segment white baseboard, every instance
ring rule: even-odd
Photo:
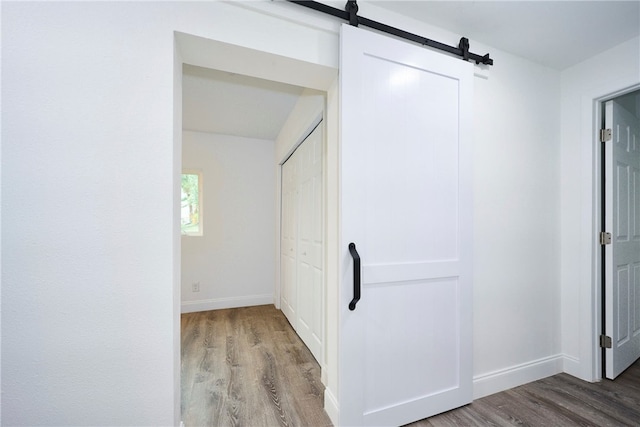
[[[274,303],[274,298],[272,294],[267,294],[265,295],[254,295],[238,297],[231,297],[202,300],[190,301],[183,301],[181,304],[181,312],[185,313],[205,311],[241,307],[261,305],[272,304]]]
[[[587,367],[585,361],[573,356],[563,354],[563,372],[587,382],[598,382],[603,379],[601,369],[599,368],[594,372],[590,362]],[[599,364],[601,360],[599,357],[595,363]]]
[[[324,409],[331,421],[333,425],[338,426],[338,422],[339,414],[338,404],[337,400],[331,391],[327,388],[325,388],[324,397]]]
[[[473,399],[477,399],[492,394],[563,372],[563,367],[564,355],[555,355],[481,375],[473,377]]]
[[[327,369],[325,365],[321,365],[321,377],[320,379],[323,385],[326,387],[328,381],[327,374]]]
[[[578,358],[564,354],[563,357],[563,372],[578,378],[582,378],[581,374],[582,372],[582,367]]]

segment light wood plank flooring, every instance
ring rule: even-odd
[[[320,381],[320,369],[315,360],[293,330],[282,313],[271,305],[186,314],[182,315],[182,418],[186,426],[332,426],[323,408],[324,387]],[[470,405],[411,424],[410,427],[492,426],[640,426],[640,360],[614,381],[605,381],[593,384],[581,381],[566,374],[561,374],[476,400]]]

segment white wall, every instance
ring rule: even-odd
[[[329,67],[337,62],[337,52],[328,48],[327,40],[337,40],[335,35],[254,12],[229,3],[52,3],[6,2],[2,4],[2,373],[2,423],[9,425],[164,425],[179,424],[179,356],[176,345],[179,339],[179,266],[174,263],[179,252],[178,203],[180,132],[174,105],[181,99],[174,80],[174,30],[246,46]]]
[[[2,207],[3,262],[2,277],[2,423],[7,425],[72,424],[167,424],[175,422],[175,323],[178,314],[174,299],[173,226],[173,42],[172,33],[151,22],[143,31],[134,31],[143,16],[139,7],[71,4],[2,3],[2,98],[3,182]]]
[[[562,304],[562,351],[565,356],[564,371],[589,381],[600,379],[600,357],[596,339],[600,329],[599,311],[600,303],[599,289],[600,283],[599,255],[596,249],[596,233],[599,223],[598,176],[599,153],[596,147],[595,136],[600,118],[597,101],[612,97],[615,93],[640,83],[640,38],[634,38],[562,72],[562,108],[561,112],[562,146],[562,173],[561,177],[562,213],[561,220],[562,242],[561,298]]]
[[[318,118],[322,116],[325,103],[325,97],[323,93],[319,91],[309,89],[305,89],[299,98],[279,133],[276,139],[276,162],[280,164],[291,155],[294,150],[301,141],[312,129],[310,128]]]
[[[7,424],[60,424],[165,425],[178,422],[175,347],[179,309],[176,293],[179,267],[174,264],[178,234],[175,189],[178,184],[176,161],[174,94],[174,31],[227,42],[328,67],[337,67],[338,51],[337,20],[289,4],[258,2],[239,6],[232,3],[3,3],[2,19],[3,261],[2,276],[2,423]],[[475,80],[475,182],[474,373],[476,397],[558,371],[560,357],[560,73],[471,41],[472,51],[490,52],[496,64]],[[376,8],[373,4],[362,5],[368,17],[455,45],[460,36]],[[183,58],[191,63],[198,52],[179,45]],[[563,287],[564,302],[579,291],[575,280],[569,288]],[[332,366],[328,385],[336,396],[336,366]],[[338,160],[334,145],[329,147],[332,171]],[[226,59],[210,57],[195,65],[215,66],[206,62]],[[563,174],[574,184],[577,175],[563,170]],[[562,215],[564,225],[575,217]],[[329,187],[335,189],[338,183],[333,176]],[[568,213],[581,215],[571,204]],[[328,103],[335,106],[334,91]],[[333,287],[328,295],[338,296]]]
[[[275,161],[274,141],[246,138],[189,131],[183,131],[182,169],[201,171],[203,181],[203,236],[182,236],[182,276],[181,280],[182,312],[198,311],[273,303],[274,299],[276,250],[273,229],[276,222],[274,189],[276,185],[274,165]],[[192,292],[193,282],[200,282],[200,292]]]
[[[474,396],[478,397],[555,373],[560,372],[559,307],[559,218],[560,214],[559,185],[559,101],[560,81],[558,72],[489,48],[481,52],[490,51],[496,65],[489,70],[488,79],[475,78],[474,235]]]

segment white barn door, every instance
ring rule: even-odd
[[[611,245],[605,246],[605,272],[606,276],[605,291],[606,335],[611,338],[611,348],[607,348],[605,352],[606,378],[614,379],[640,357],[640,120],[614,100],[605,104],[605,127],[612,129],[612,140],[605,144],[605,178],[606,182],[605,197],[605,215],[606,229],[612,234]]]
[[[340,425],[402,425],[469,403],[472,399],[472,152],[471,144],[473,64],[414,45],[345,25],[341,33],[341,245],[339,397]],[[361,264],[361,298],[352,312],[348,307],[354,293],[354,260],[348,248],[354,242]]]

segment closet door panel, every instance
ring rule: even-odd
[[[282,203],[281,228],[281,309],[292,325],[295,329],[296,323],[296,309],[297,303],[296,280],[297,228],[297,192],[295,183],[296,175],[296,165],[295,158],[291,157],[282,167]]]
[[[317,360],[321,363],[323,328],[323,263],[322,162],[322,126],[318,126],[296,150],[283,166],[282,173],[282,207],[281,274],[282,279],[281,296],[281,308],[295,330]]]
[[[311,133],[300,147],[300,181],[299,185],[300,207],[298,242],[299,247],[298,270],[304,272],[298,282],[298,299],[299,303],[298,318],[298,333],[317,360],[321,362],[323,329],[322,318],[323,297],[322,293],[323,273],[322,262],[323,258],[322,195],[322,133],[319,126],[315,131]]]

